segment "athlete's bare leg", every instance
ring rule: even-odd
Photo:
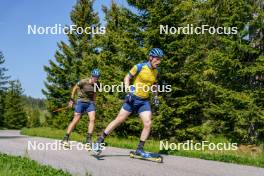
[[[67,134],[70,134],[73,130],[77,124],[80,120],[81,116],[81,113],[76,113],[75,111],[74,116],[74,118],[73,119],[69,125],[67,129]]]
[[[95,119],[95,113],[96,115],[95,111],[91,111],[89,112],[88,113],[89,121],[87,126],[88,126],[87,132],[90,134],[92,134],[94,129]]]
[[[109,134],[117,127],[124,122],[131,113],[132,112],[126,111],[126,110],[122,108],[116,118],[108,125],[104,131],[104,133]]]
[[[143,111],[145,112],[141,112],[139,115],[142,120],[144,126],[141,134],[140,139],[142,141],[146,141],[150,133],[151,129],[151,121],[152,115],[151,111]]]

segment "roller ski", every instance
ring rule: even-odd
[[[71,147],[69,141],[65,140],[62,140],[60,143],[63,147],[69,149]]]
[[[161,155],[154,153],[150,153],[146,152],[143,150],[138,150],[134,151],[130,151],[130,155],[129,153],[130,158],[134,158],[139,159],[151,161],[159,163],[163,163],[163,157]]]

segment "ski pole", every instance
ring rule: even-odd
[[[68,109],[70,107],[68,106],[60,108],[59,108],[51,112],[57,112],[61,111],[65,109]]]

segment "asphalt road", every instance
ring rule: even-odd
[[[54,144],[55,140],[45,138],[24,136],[19,134],[19,131],[11,130],[0,130],[0,152],[15,155],[29,156],[30,158],[43,164],[50,165],[56,168],[66,170],[74,175],[84,175],[88,173],[94,176],[135,176],[133,175],[140,176],[264,176],[264,169],[255,167],[212,161],[176,156],[164,156],[164,163],[161,164],[147,161],[129,158],[128,154],[130,150],[111,147],[107,147],[102,153],[102,157],[98,158],[95,157],[85,150],[77,150],[77,145],[71,150],[55,150]],[[40,148],[37,150],[33,149],[34,145]],[[46,144],[48,151],[43,149]]]

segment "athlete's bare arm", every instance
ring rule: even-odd
[[[76,93],[79,88],[80,87],[76,84],[73,88],[71,94],[71,99],[74,99]]]
[[[72,92],[71,93],[71,99],[69,103],[69,106],[72,107],[74,103],[73,99],[74,99],[76,93],[79,88],[80,87],[76,84],[73,88]]]
[[[129,74],[127,74],[124,79],[125,90],[129,90],[130,82],[131,76],[130,78]]]

